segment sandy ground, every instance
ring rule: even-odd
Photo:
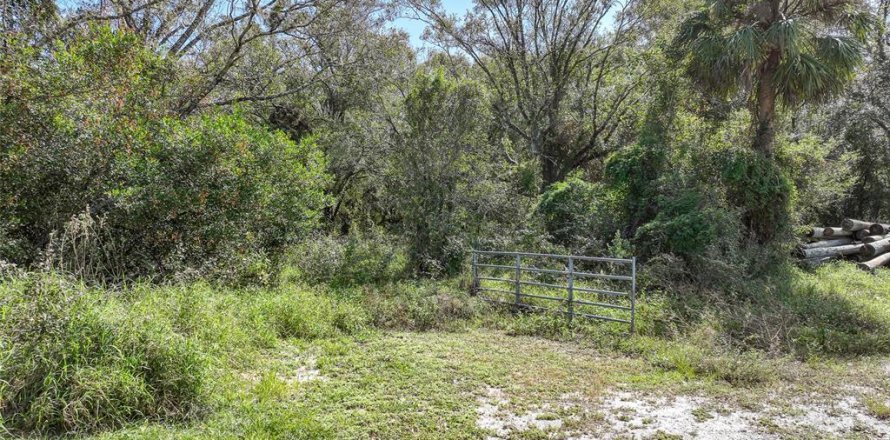
[[[890,439],[890,421],[879,419],[871,415],[863,402],[865,398],[884,398],[890,404],[889,396],[875,396],[872,389],[849,388],[847,395],[828,397],[818,394],[788,397],[773,396],[755,409],[743,408],[732,403],[701,395],[660,396],[612,389],[601,401],[588,401],[575,395],[564,395],[560,400],[518,413],[511,412],[508,397],[498,388],[488,388],[479,399],[477,425],[491,433],[490,439],[511,438],[531,429],[543,430],[551,438],[586,440],[605,439],[691,438],[728,440],[804,438],[847,438]]]

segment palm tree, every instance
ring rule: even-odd
[[[687,59],[687,74],[709,92],[722,97],[741,92],[748,100],[752,117],[753,148],[770,159],[773,155],[777,102],[791,104],[827,98],[839,93],[863,60],[864,44],[869,34],[877,26],[874,18],[860,2],[856,0],[708,0],[705,6],[682,23],[674,42],[674,48]]]

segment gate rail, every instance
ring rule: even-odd
[[[501,300],[480,295],[486,301],[522,308],[555,311],[566,315],[569,321],[576,316],[589,319],[600,320],[629,324],[631,334],[635,331],[636,277],[636,256],[630,259],[534,253],[473,250],[472,258],[473,294],[484,292],[512,296],[512,301]],[[627,269],[618,273],[601,273],[576,270],[576,262],[610,263],[612,267],[626,267]],[[614,289],[583,287],[575,284],[580,280],[603,280],[608,282],[629,283],[626,289]],[[564,270],[557,270],[523,265],[523,259],[539,259],[564,261]],[[565,276],[565,284],[560,284],[523,280],[522,273],[528,273]],[[606,316],[595,313],[583,313],[578,311],[578,306],[583,306],[628,312],[629,316],[624,317]],[[530,286],[564,291],[567,296],[553,296],[523,292],[522,286]],[[523,298],[558,302],[565,306],[564,310],[549,308],[523,302]],[[513,279],[480,275],[480,270],[512,271]],[[480,258],[512,257],[512,264],[480,263]],[[483,281],[487,281],[512,284],[512,290],[499,289],[482,285]],[[576,293],[597,294],[598,301],[591,301],[577,298]],[[624,299],[627,305],[606,302],[603,298]]]

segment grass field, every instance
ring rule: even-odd
[[[217,409],[198,422],[180,426],[136,425],[98,438],[479,438],[494,435],[511,438],[587,438],[642,434],[708,432],[706,422],[743,411],[751,421],[726,420],[724,429],[748,429],[749,438],[777,436],[788,438],[874,438],[889,431],[885,416],[868,406],[890,395],[890,359],[877,357],[837,362],[802,363],[795,361],[770,363],[771,377],[759,383],[736,386],[709,375],[689,375],[674,369],[666,369],[644,357],[615,356],[576,342],[557,342],[529,336],[510,336],[501,331],[475,329],[459,332],[374,332],[354,338],[339,338],[307,342],[293,341],[263,353],[256,367],[234,373],[225,391],[221,390]],[[830,418],[852,418],[859,424],[821,427],[807,423],[815,414]],[[702,428],[682,426],[690,417],[700,421]],[[614,399],[627,398],[629,407],[615,406]],[[657,408],[670,410],[664,415],[653,414]],[[838,407],[852,398],[852,408]],[[669,409],[677,399],[682,400],[678,408]],[[794,406],[803,399],[809,406]],[[656,407],[647,409],[647,401]]]
[[[107,352],[88,355],[44,338],[30,344],[28,351],[6,349],[3,372],[43,371],[28,387],[6,375],[2,395],[5,405],[32,397],[21,413],[33,417],[18,419],[7,408],[4,422],[13,436],[75,434],[83,438],[122,439],[202,438],[307,439],[485,438],[879,438],[890,435],[890,346],[879,345],[888,338],[890,292],[886,272],[873,277],[842,265],[814,273],[796,272],[784,291],[778,287],[768,305],[750,301],[732,306],[750,317],[729,317],[721,306],[703,307],[697,319],[689,319],[669,294],[649,294],[641,301],[641,334],[627,338],[621,325],[579,322],[569,328],[561,318],[539,315],[513,315],[468,297],[456,282],[427,282],[333,290],[288,283],[273,289],[222,290],[203,284],[164,287],[138,286],[118,292],[91,289],[49,275],[5,281],[2,314],[9,318],[34,305],[33,297],[63,298],[64,307],[48,314],[67,326],[65,341],[104,340]],[[195,371],[193,381],[178,381],[156,371],[159,364]],[[776,347],[763,346],[759,332],[788,327]],[[736,325],[762,325],[747,344]],[[135,341],[115,338],[118,333],[142,335]],[[158,347],[179,343],[182,349],[158,352]],[[163,404],[174,395],[187,405]],[[129,378],[126,387],[115,386],[119,377]],[[90,412],[71,412],[69,408],[89,408]],[[7,320],[5,336],[16,325]],[[142,388],[148,397],[130,395]],[[776,306],[785,317],[774,317]],[[120,410],[124,402],[134,410]]]

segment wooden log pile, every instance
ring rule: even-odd
[[[890,267],[890,224],[886,223],[864,221],[846,218],[841,222],[841,226],[835,227],[813,227],[808,234],[809,242],[799,246],[796,253],[801,259],[802,264],[809,266],[817,266],[827,261],[840,258],[852,259],[859,262],[858,267],[864,270],[871,271],[883,266]]]

